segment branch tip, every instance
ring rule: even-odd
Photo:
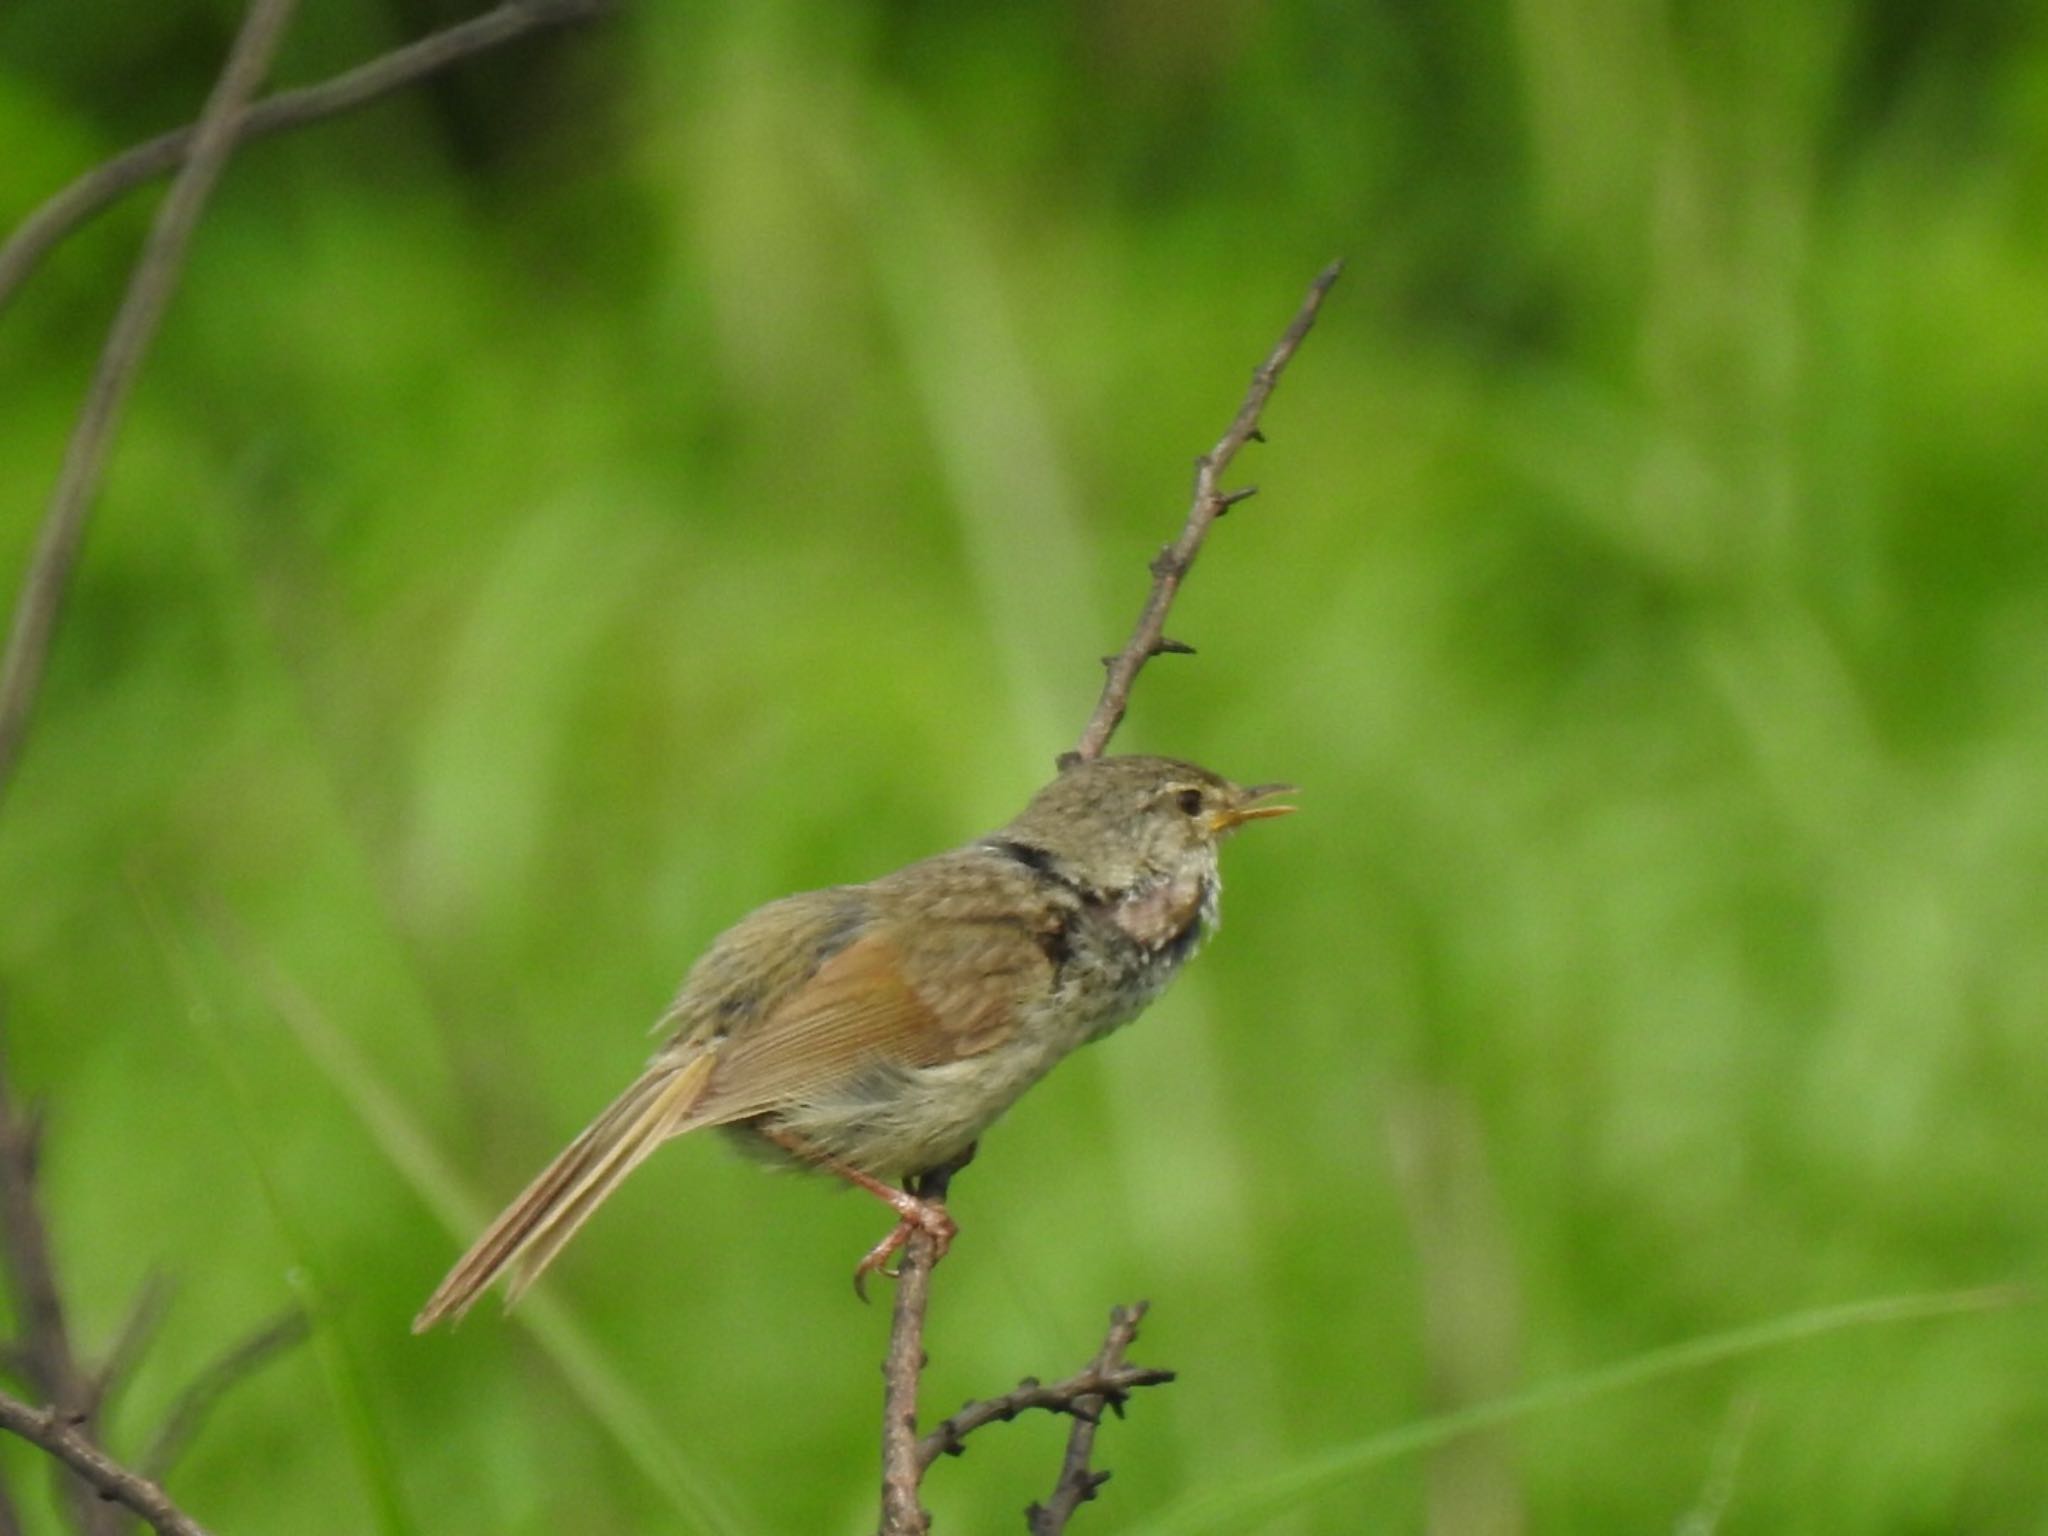
[[[1289,326],[1257,369],[1237,412],[1214,447],[1196,458],[1192,502],[1179,536],[1148,564],[1153,583],[1127,643],[1108,664],[1101,694],[1072,751],[1060,757],[1061,768],[1100,757],[1125,715],[1134,681],[1147,660],[1170,649],[1160,645],[1167,615],[1211,527],[1229,508],[1255,494],[1256,487],[1224,492],[1217,483],[1246,442],[1264,440],[1260,417],[1280,377],[1313,324],[1323,301],[1342,271],[1342,262],[1331,262],[1316,276]]]

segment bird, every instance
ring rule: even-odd
[[[655,1029],[666,1037],[638,1078],[518,1195],[453,1266],[413,1321],[415,1333],[462,1316],[501,1275],[512,1306],[628,1175],[671,1138],[717,1126],[762,1159],[831,1173],[890,1205],[898,1222],[855,1266],[856,1291],[919,1230],[942,1256],[958,1229],[941,1201],[915,1192],[920,1174],[965,1163],[987,1127],[1065,1056],[1136,1018],[1169,984],[1219,923],[1219,846],[1242,825],[1291,813],[1288,784],[1243,785],[1174,757],[1131,754],[1068,762],[1009,823],[984,836],[871,881],[794,894],[756,909],[718,937],[690,970]]]

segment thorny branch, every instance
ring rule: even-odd
[[[1244,444],[1260,438],[1259,419],[1282,373],[1314,323],[1324,299],[1341,274],[1342,261],[1334,261],[1315,278],[1297,314],[1265,361],[1254,372],[1250,387],[1231,423],[1213,448],[1197,460],[1192,505],[1178,538],[1163,548],[1150,564],[1153,584],[1129,640],[1119,652],[1104,659],[1106,677],[1101,695],[1073,750],[1060,758],[1060,767],[1100,757],[1125,714],[1134,682],[1147,661],[1159,654],[1192,654],[1193,647],[1163,634],[1168,613],[1213,524],[1232,507],[1256,494],[1256,486],[1224,492],[1220,479]]]
[[[1097,1472],[1090,1469],[1094,1440],[1104,1407],[1112,1407],[1121,1415],[1121,1398],[1104,1391],[1079,1398],[1068,1410],[1074,1419],[1057,1481],[1048,1503],[1031,1505],[1026,1513],[1031,1536],[1060,1536],[1079,1505],[1092,1500],[1110,1475],[1107,1471]],[[1140,1302],[1131,1307],[1112,1309],[1110,1330],[1099,1353],[1085,1376],[1108,1377],[1124,1369],[1123,1358],[1133,1341],[1149,1304]]]
[[[965,1452],[967,1435],[992,1423],[1007,1422],[1032,1409],[1066,1414],[1091,1424],[1098,1422],[1105,1407],[1119,1414],[1135,1388],[1173,1382],[1175,1371],[1131,1365],[1118,1358],[1106,1358],[1109,1346],[1106,1342],[1105,1354],[1065,1381],[1046,1385],[1028,1377],[1009,1393],[969,1403],[918,1440],[918,1457],[926,1467],[943,1455],[959,1456]],[[1129,1308],[1112,1309],[1112,1343],[1128,1318],[1129,1332],[1121,1344],[1126,1349],[1149,1303],[1140,1302]]]
[[[1170,1381],[1173,1373],[1127,1366],[1123,1361],[1147,1304],[1113,1310],[1110,1331],[1093,1365],[1068,1381],[1049,1388],[1028,1380],[1012,1393],[968,1405],[921,1438],[917,1429],[917,1389],[926,1358],[923,1342],[935,1248],[921,1231],[908,1240],[901,1259],[884,1372],[881,1536],[927,1536],[931,1522],[918,1497],[924,1473],[940,1455],[961,1453],[967,1433],[1033,1408],[1067,1413],[1075,1419],[1057,1483],[1049,1501],[1027,1511],[1032,1536],[1059,1536],[1079,1505],[1091,1499],[1109,1474],[1090,1470],[1095,1435],[1104,1406],[1120,1412],[1131,1388]],[[1106,662],[1104,690],[1074,749],[1060,758],[1059,767],[1100,757],[1123,717],[1135,679],[1152,655],[1191,652],[1192,647],[1164,635],[1164,625],[1174,599],[1214,521],[1254,493],[1254,488],[1223,491],[1219,480],[1245,443],[1259,437],[1259,419],[1282,373],[1312,326],[1324,300],[1341,273],[1341,262],[1333,262],[1316,277],[1294,319],[1258,369],[1236,414],[1215,446],[1197,460],[1193,502],[1180,535],[1151,561],[1153,584],[1128,644]],[[925,1199],[942,1200],[956,1166],[925,1174],[916,1191]]]
[[[276,93],[254,104],[240,119],[235,130],[237,145],[282,133],[348,111],[405,88],[478,55],[539,32],[600,17],[611,10],[616,0],[508,0],[494,9],[425,36],[321,82]],[[51,249],[129,192],[177,167],[190,154],[198,133],[196,124],[175,129],[136,145],[82,175],[35,209],[0,246],[0,311]]]

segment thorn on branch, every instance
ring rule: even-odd
[[[1217,483],[1246,442],[1264,441],[1260,418],[1280,376],[1312,326],[1326,296],[1341,272],[1341,263],[1333,262],[1316,276],[1292,321],[1254,375],[1242,403],[1215,447],[1196,458],[1192,501],[1177,540],[1161,549],[1148,565],[1153,584],[1125,647],[1107,663],[1104,686],[1074,748],[1057,759],[1061,769],[1100,757],[1125,715],[1136,676],[1149,658],[1179,648],[1161,644],[1168,613],[1214,522],[1236,504],[1256,493],[1255,486],[1224,493]]]

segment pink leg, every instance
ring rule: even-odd
[[[820,1153],[788,1131],[761,1126],[761,1134],[791,1154],[837,1176],[888,1204],[899,1214],[897,1225],[861,1259],[854,1273],[854,1290],[863,1301],[867,1300],[865,1286],[867,1274],[878,1271],[894,1279],[895,1272],[885,1267],[889,1259],[917,1232],[923,1231],[934,1240],[934,1262],[947,1252],[958,1229],[943,1204],[888,1185],[861,1170]]]

